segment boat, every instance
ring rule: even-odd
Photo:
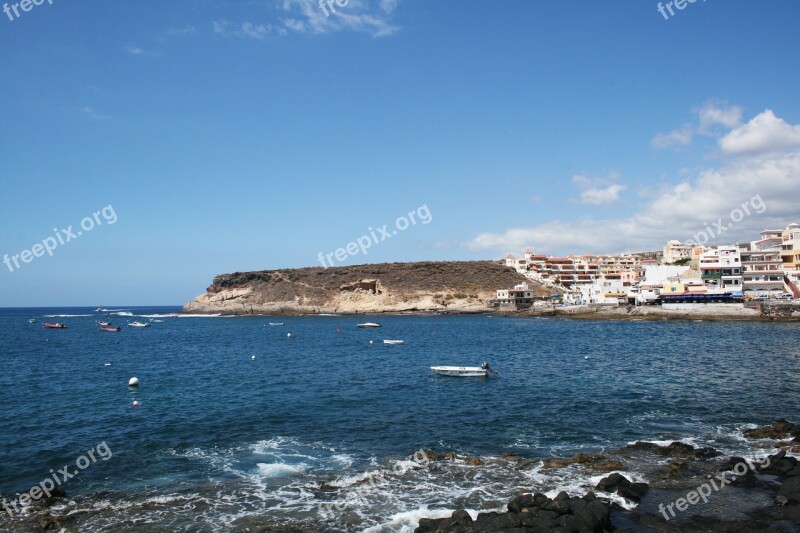
[[[121,331],[122,328],[118,326],[112,326],[107,324],[105,325],[100,325],[100,330],[103,331],[113,332],[117,332]]]
[[[165,322],[164,320],[156,319],[152,319],[152,318],[148,320],[152,323],[163,323]]]
[[[365,323],[357,324],[358,329],[359,328],[377,328],[381,327],[381,325],[377,323],[367,322]]]
[[[31,323],[32,324],[37,322],[36,319],[30,319],[29,318],[28,323]]]
[[[105,326],[110,326],[110,322],[104,321],[97,321],[97,324],[102,327]]]
[[[44,323],[43,327],[45,328],[52,329],[67,329],[67,326],[68,327],[66,323]]]
[[[269,325],[272,326],[283,326],[284,324],[284,322],[270,322]]]
[[[150,325],[149,323],[145,323],[137,321],[133,321],[135,322],[128,323],[128,327],[133,327],[140,328],[149,327]]]
[[[95,312],[102,312],[103,310],[104,309],[100,307],[96,309]]]
[[[383,340],[383,343],[386,345],[400,345],[404,344],[404,340]]]
[[[465,377],[487,377],[492,372],[496,374],[496,371],[492,370],[487,362],[483,362],[480,367],[448,366],[434,366],[430,369],[437,374],[446,376]]]

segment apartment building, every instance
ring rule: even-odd
[[[702,254],[699,266],[701,277],[709,290],[715,290],[737,292],[742,292],[742,265],[739,245],[726,245],[713,248]]]

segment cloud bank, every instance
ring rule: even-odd
[[[702,170],[693,177],[658,192],[655,198],[645,204],[632,216],[616,219],[596,219],[589,217],[573,220],[557,220],[528,227],[512,228],[499,232],[485,232],[474,237],[467,245],[471,250],[488,250],[501,254],[530,246],[547,253],[593,253],[658,250],[670,239],[686,240],[721,218],[728,220],[732,211],[752,197],[759,196],[767,207],[762,214],[752,213],[721,235],[717,243],[756,240],[759,231],[769,227],[780,228],[791,222],[800,221],[800,125],[790,125],[768,109],[741,125],[741,108],[705,106],[698,113],[699,123],[693,131],[699,132],[722,128],[730,129],[716,141],[723,158],[718,166]],[[618,198],[619,190],[609,188],[603,189],[584,188],[581,197],[583,203],[600,205]]]

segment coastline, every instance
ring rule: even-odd
[[[785,531],[800,531],[800,427],[780,418],[769,425],[745,430],[740,434],[747,443],[747,451],[734,455],[728,450],[679,441],[636,440],[609,450],[585,450],[568,457],[526,457],[506,452],[492,456],[470,457],[457,452],[415,451],[413,465],[407,456],[354,478],[317,478],[315,486],[305,485],[317,506],[355,505],[361,498],[379,494],[384,476],[395,483],[416,472],[424,477],[486,475],[493,471],[545,473],[554,483],[546,493],[532,491],[536,481],[519,483],[493,506],[477,510],[458,495],[449,503],[440,500],[434,509],[424,506],[412,513],[416,517],[408,530],[417,533],[475,533],[513,530],[521,533],[633,531],[690,532],[725,531]],[[29,507],[24,516],[0,516],[0,525],[11,531],[27,531],[37,527],[42,531],[71,530],[89,515],[114,516],[114,508],[145,505],[168,512],[173,496],[123,491],[116,493],[67,494],[62,491]],[[338,532],[354,530],[352,525],[318,512],[299,520],[246,516],[227,525],[230,531]],[[378,530],[409,525],[409,517],[383,524]],[[159,531],[160,524],[151,528],[143,531]]]
[[[490,315],[502,317],[539,318],[563,318],[581,320],[614,320],[647,321],[677,320],[690,321],[748,321],[771,322],[800,322],[800,306],[794,306],[787,312],[774,316],[763,313],[760,309],[748,307],[729,307],[736,304],[716,304],[717,307],[665,309],[659,306],[619,307],[597,306],[557,306],[550,304],[519,310],[500,310],[496,308],[471,305],[430,306],[426,307],[414,305],[382,307],[371,306],[360,309],[352,307],[344,308],[300,305],[291,302],[232,308],[225,306],[187,306],[180,312],[187,315],[214,314],[225,316],[367,316],[375,315],[396,316]]]
[[[505,511],[470,513],[462,509],[455,510],[450,517],[421,519],[414,533],[475,533],[508,530],[536,533],[563,531],[591,532],[652,530],[665,532],[748,531],[800,530],[800,463],[795,456],[800,450],[800,427],[780,418],[771,425],[744,431],[754,453],[746,457],[726,455],[711,447],[696,447],[680,441],[668,443],[637,441],[622,448],[599,454],[580,453],[568,458],[553,458],[542,461],[542,469],[573,468],[595,473],[599,479],[592,490],[579,497],[563,491],[551,497],[541,493],[520,492],[507,503]],[[623,474],[633,462],[642,469],[637,472],[646,481],[630,479]],[[452,454],[438,456],[438,460],[453,460]],[[523,462],[522,458],[509,456],[509,460]],[[777,449],[776,453],[767,453],[766,448]]]

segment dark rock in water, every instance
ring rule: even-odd
[[[794,424],[790,423],[784,419],[777,419],[772,425],[744,431],[744,436],[751,439],[784,439],[788,437],[800,437],[800,427]]]
[[[627,446],[628,449],[640,450],[671,457],[686,459],[708,459],[718,457],[723,455],[715,449],[708,447],[694,449],[691,445],[679,442],[672,442],[667,446],[663,446],[648,442],[638,441]]]
[[[616,470],[620,470],[624,467],[621,462],[613,460],[608,460],[605,456],[600,454],[594,455],[586,453],[580,453],[568,458],[552,458],[546,461],[543,468],[563,468],[568,466],[577,464],[597,472],[608,472]]]
[[[478,457],[461,456],[454,451],[443,453],[438,453],[431,450],[424,450],[423,453],[427,461],[458,461],[458,460],[466,462],[469,466],[479,466],[483,465],[483,461]]]
[[[798,461],[794,457],[786,456],[786,450],[781,450],[776,454],[768,457],[768,463],[761,470],[761,471],[783,477],[794,476],[798,466]]]
[[[734,472],[736,475],[731,478],[731,483],[736,484],[743,484],[747,486],[755,486],[756,482],[756,478],[755,473],[744,458],[740,457],[731,457],[725,462],[724,462],[720,470],[724,472]],[[739,474],[744,468],[744,474]],[[758,467],[755,463],[752,463],[754,467]],[[743,467],[738,465],[745,465]]]
[[[37,531],[42,532],[47,532],[54,531],[52,532],[62,531],[63,525],[59,519],[46,515],[38,518]]]
[[[784,504],[800,504],[800,477],[792,477],[785,480],[778,492],[777,498],[784,498],[786,503]]]
[[[644,483],[633,483],[624,476],[618,473],[614,473],[609,476],[602,479],[597,484],[596,489],[604,492],[615,493],[629,500],[638,501],[645,495],[649,488],[648,484]]]
[[[434,519],[421,519],[414,533],[484,533],[502,531],[524,533],[543,533],[552,531],[584,533],[600,533],[612,530],[609,505],[597,499],[591,492],[582,498],[570,497],[564,491],[552,500],[541,494],[528,494],[517,496],[508,503],[509,513],[480,513],[475,521],[464,511],[455,511],[450,518]]]

